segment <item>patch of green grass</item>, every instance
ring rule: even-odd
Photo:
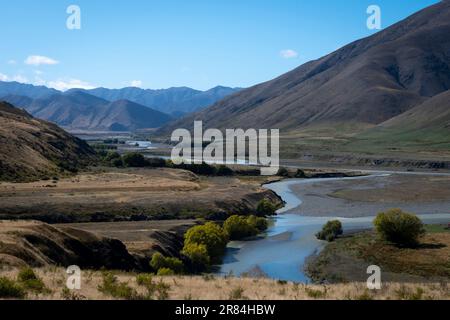
[[[313,288],[306,287],[305,290],[305,291],[308,296],[309,297],[315,299],[322,299],[326,298],[327,293],[327,289],[325,288],[322,292],[322,290],[313,289]]]
[[[400,289],[396,290],[396,294],[398,299],[403,300],[423,300],[425,299],[424,295],[424,291],[422,288],[418,287],[414,290],[406,288],[405,286],[401,286]]]
[[[5,277],[0,277],[0,298],[5,299],[22,299],[24,298],[26,294],[24,289],[18,284],[14,281]]]
[[[103,272],[102,285],[99,285],[98,290],[103,293],[111,296],[114,298],[129,300],[139,300],[143,297],[140,297],[136,290],[132,288],[126,283],[119,282],[116,276],[109,272]]]
[[[449,232],[450,234],[450,228],[448,228],[448,225],[425,225],[425,229],[427,233],[438,233]]]
[[[33,291],[35,293],[49,293],[50,291],[45,285],[44,283],[35,273],[30,267],[26,267],[22,269],[19,272],[18,276],[17,276],[19,284],[21,285],[27,290]]]
[[[244,295],[244,289],[242,287],[239,287],[235,288],[231,291],[229,296],[229,300],[244,300],[247,298]]]

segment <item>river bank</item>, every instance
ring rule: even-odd
[[[331,215],[332,210],[328,216],[313,215],[311,211],[306,211],[304,206],[308,200],[313,208],[316,203],[320,209],[325,198],[336,200],[325,192],[324,186],[329,183],[342,182],[360,188],[360,182],[372,184],[374,188],[384,188],[379,179],[391,176],[385,173],[380,173],[376,175],[358,177],[321,179],[289,179],[264,186],[279,195],[285,202],[285,207],[278,211],[278,216],[272,218],[272,225],[268,230],[266,234],[258,239],[244,242],[232,242],[229,246],[219,273],[223,275],[227,274],[260,276],[278,279],[307,283],[312,281],[304,271],[307,258],[321,251],[325,243],[316,239],[315,235],[328,220],[339,219],[343,224],[344,230],[349,231],[363,230],[372,228],[373,217],[380,211],[366,209],[367,214],[354,214],[361,203],[357,201],[345,200],[347,210],[353,207],[354,211],[348,210],[342,212],[354,213],[350,215]],[[420,214],[419,216],[424,222],[429,224],[442,223],[450,221],[450,213],[432,214]],[[316,189],[316,193],[305,200],[301,196],[310,194],[310,186],[320,185]],[[383,203],[382,207],[389,209],[392,203]],[[328,203],[327,209],[334,208],[332,204]],[[420,211],[420,204],[416,204],[416,210]],[[435,203],[444,206],[440,200]]]

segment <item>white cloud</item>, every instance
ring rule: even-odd
[[[142,87],[142,83],[143,84],[141,80],[135,80],[131,81],[131,86],[134,87]]]
[[[0,73],[0,81],[8,81],[9,77],[6,75],[2,73]]]
[[[92,89],[96,87],[92,85],[87,82],[81,80],[75,79],[59,79],[59,80],[47,82],[47,86],[61,91],[67,91],[67,90],[76,88],[83,89]]]
[[[290,49],[285,49],[287,50],[281,50],[280,52],[280,56],[285,59],[297,58],[298,57],[298,53],[294,50]]]
[[[40,66],[41,65],[54,65],[59,64],[59,61],[53,59],[48,57],[35,55],[32,55],[27,58],[24,63],[28,65]]]
[[[34,73],[37,75],[41,75],[44,73],[42,71],[38,70],[34,70]]]

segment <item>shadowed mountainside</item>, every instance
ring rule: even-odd
[[[0,102],[0,180],[27,181],[45,177],[65,171],[74,171],[92,162],[95,158],[95,152],[84,141],[72,136],[54,124],[41,120],[35,119],[25,111],[16,108],[9,104],[4,102]]]

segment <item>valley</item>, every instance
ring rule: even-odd
[[[413,300],[436,299],[450,300],[450,83],[450,0],[435,3],[376,32],[362,32],[328,44],[337,50],[323,55],[330,48],[317,46],[314,32],[304,43],[314,47],[315,54],[279,48],[278,63],[265,56],[264,50],[278,52],[268,42],[270,35],[236,37],[234,27],[242,33],[239,23],[211,34],[203,26],[200,39],[187,31],[199,21],[191,21],[184,26],[151,37],[152,48],[137,48],[124,41],[139,35],[142,23],[154,20],[136,18],[133,37],[114,37],[114,50],[94,67],[88,68],[90,57],[79,65],[59,57],[30,56],[22,63],[15,60],[4,61],[9,75],[0,73],[0,299],[99,300],[157,300],[182,299],[264,300],[387,299]],[[81,73],[106,69],[110,57],[115,63],[101,76],[104,87],[59,75],[67,64]],[[214,163],[207,160],[178,163],[185,153],[172,154],[180,146],[190,150],[197,161],[206,149],[211,158],[224,151],[227,157]],[[66,286],[66,267],[77,266],[82,270],[82,288],[74,290]],[[382,271],[382,289],[369,291],[367,267],[376,265]],[[231,83],[256,72],[252,86],[215,86],[216,73],[224,77],[218,83]],[[245,65],[237,62],[236,51],[243,60],[254,41],[261,40],[258,57]],[[176,84],[188,80],[205,89],[198,90],[183,86],[154,89],[138,88],[144,84]],[[116,33],[100,35],[87,51],[94,58],[103,41]],[[280,19],[279,11],[252,18]],[[287,32],[275,46],[294,37]],[[22,66],[35,80],[22,77]],[[221,43],[229,33],[231,44]],[[186,62],[175,58],[182,52]],[[44,81],[48,74],[58,80]],[[97,73],[90,78],[100,83]],[[258,62],[258,73],[251,63]],[[173,50],[180,43],[186,47]]]

